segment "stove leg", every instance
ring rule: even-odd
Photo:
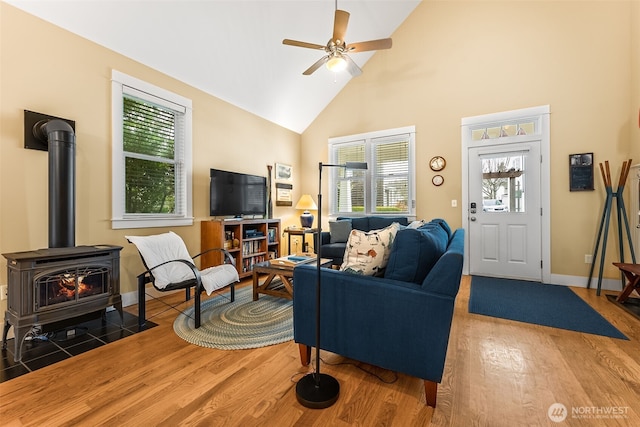
[[[125,325],[124,322],[123,305],[121,301],[118,303],[114,304],[114,308],[119,312],[121,323],[120,321],[121,328],[124,328]]]
[[[7,319],[5,322],[5,323],[3,331],[2,346],[2,348],[3,350],[7,348],[7,338],[8,332],[11,327],[11,325]]]
[[[15,334],[14,341],[14,362],[21,362],[21,355],[22,345],[26,336],[28,332],[32,329],[33,325],[27,325],[29,326],[18,327],[14,326],[14,336]],[[6,324],[5,327],[6,329]]]

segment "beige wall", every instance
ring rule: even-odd
[[[327,138],[415,124],[417,133],[417,217],[422,218],[444,217],[455,227],[461,226],[462,206],[451,208],[451,199],[461,200],[461,150],[460,119],[465,117],[549,104],[551,109],[551,183],[552,273],[587,277],[589,265],[584,264],[584,254],[593,253],[605,192],[597,167],[594,192],[568,192],[568,154],[594,151],[595,162],[609,161],[616,178],[623,161],[633,154],[640,163],[639,149],[630,150],[631,128],[637,144],[638,74],[638,20],[632,20],[632,8],[638,17],[637,5],[630,2],[551,2],[423,1],[395,33],[391,50],[378,52],[364,67],[364,73],[347,86],[302,135],[303,153],[302,168],[308,170],[305,183],[318,182],[311,164],[327,158]],[[444,186],[433,187],[427,162],[433,155],[443,155],[447,160]],[[612,240],[607,247],[610,262],[617,246]],[[616,277],[615,270],[608,261],[605,276]],[[635,63],[633,85],[631,74],[631,57]],[[632,30],[635,35],[634,52],[631,56]],[[632,85],[636,94],[632,105]]]
[[[552,234],[552,273],[582,276],[589,274],[582,254],[592,253],[605,193],[596,169],[596,192],[568,192],[567,154],[594,151],[596,163],[609,159],[616,177],[623,160],[631,157],[640,164],[640,130],[637,125],[640,97],[640,7],[637,1],[593,2],[545,2],[423,1],[394,35],[394,48],[376,53],[364,68],[364,74],[352,81],[300,137],[189,86],[0,2],[0,253],[47,247],[46,154],[23,148],[23,108],[77,120],[77,244],[109,243],[123,245],[122,262],[123,293],[134,290],[134,277],[141,269],[137,254],[123,239],[127,232],[111,230],[110,91],[111,69],[116,69],[194,100],[194,209],[197,220],[207,219],[208,168],[218,167],[266,175],[266,165],[282,161],[295,167],[294,200],[302,193],[317,194],[317,161],[326,160],[328,137],[413,125],[417,128],[417,213],[420,218],[444,217],[454,226],[461,226],[462,207],[450,208],[451,199],[461,200],[461,161],[460,118],[469,116],[547,104],[551,105]],[[437,154],[446,157],[445,184],[437,189],[431,185],[427,159]],[[177,228],[192,252],[199,250],[199,226]],[[275,215],[288,224],[296,224],[298,213],[289,208],[276,208]],[[5,284],[6,262],[0,262],[0,284]],[[148,235],[166,229],[147,229],[128,232]],[[608,247],[610,262],[616,251],[612,241]],[[607,277],[617,277],[607,261]],[[1,302],[0,316],[7,305]]]
[[[121,258],[122,293],[135,290],[135,275],[140,273],[142,266],[136,251],[123,237],[128,234],[151,234],[168,231],[165,229],[111,230],[111,70],[115,69],[193,100],[193,181],[195,226],[172,229],[184,238],[191,254],[200,250],[200,229],[198,221],[208,219],[208,202],[209,168],[214,167],[267,176],[266,164],[287,163],[298,169],[300,135],[266,121],[196,89],[25,13],[4,3],[0,3],[0,249],[2,253],[44,248],[48,245],[47,206],[47,153],[23,148],[23,109],[76,120],[77,181],[76,244],[112,244],[124,246]],[[296,212],[289,208],[275,208],[275,216],[282,218],[285,224],[298,222]],[[6,263],[3,257],[0,262],[0,284],[6,284]],[[0,311],[2,317],[7,304],[3,300]],[[300,194],[294,184],[295,197]]]

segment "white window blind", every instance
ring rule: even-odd
[[[375,196],[374,213],[406,213],[410,212],[409,205],[410,172],[409,163],[410,158],[409,149],[409,135],[401,135],[391,138],[377,138],[372,140],[374,164],[373,191]]]
[[[367,162],[369,170],[347,170],[343,168],[333,168],[330,177],[330,212],[334,215],[356,214],[399,215],[415,215],[415,178],[414,157],[415,131],[414,127],[407,127],[344,137],[332,138],[329,142],[329,150],[331,162],[337,164],[343,164],[347,162]]]

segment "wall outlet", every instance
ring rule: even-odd
[[[589,254],[585,254],[584,257],[584,262],[587,264],[591,264],[593,260],[593,255]]]
[[[7,298],[8,287],[7,285],[3,285],[1,286],[0,287],[0,300],[6,300]]]

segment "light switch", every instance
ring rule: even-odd
[[[453,199],[452,201],[451,199],[451,207],[457,207],[457,200]]]

